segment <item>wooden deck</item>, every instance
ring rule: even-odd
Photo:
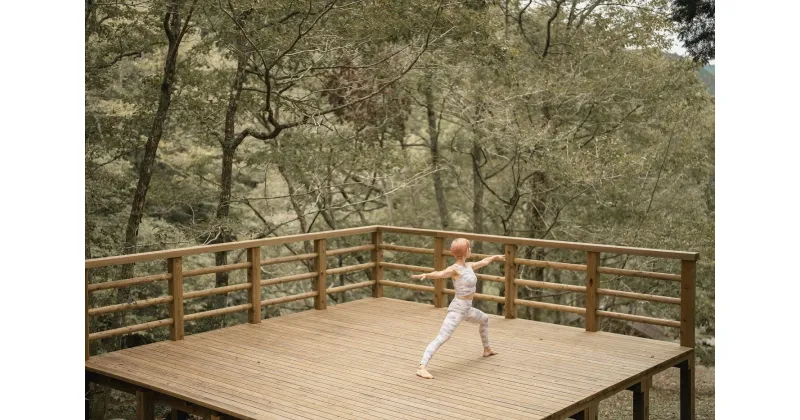
[[[308,419],[369,418],[461,418],[548,419],[567,418],[606,397],[640,383],[645,378],[693,357],[693,349],[665,342],[518,319],[490,315],[490,340],[498,355],[483,359],[476,325],[463,323],[433,358],[428,368],[437,379],[425,381],[414,374],[425,346],[435,337],[447,310],[424,304],[384,298],[367,298],[316,311],[306,311],[264,320],[259,324],[246,324],[189,336],[182,340],[160,342],[92,357],[86,361],[86,370],[100,377],[108,377],[234,417],[246,419],[279,418]]]

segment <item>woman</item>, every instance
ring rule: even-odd
[[[495,261],[505,261],[505,257],[501,255],[494,255],[475,263],[466,263],[466,259],[470,257],[470,242],[463,238],[457,238],[451,244],[451,251],[456,259],[456,263],[444,270],[430,273],[411,276],[416,279],[432,278],[437,279],[452,278],[456,293],[456,296],[449,305],[446,317],[437,337],[427,346],[416,374],[424,379],[433,379],[432,375],[426,369],[428,363],[434,354],[451,336],[455,329],[462,320],[472,323],[480,323],[479,330],[484,349],[483,356],[487,357],[498,353],[491,349],[488,339],[488,316],[472,306],[472,301],[476,288],[477,279],[473,270],[482,268]]]

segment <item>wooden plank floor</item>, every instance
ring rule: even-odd
[[[182,342],[165,341],[97,356],[86,362],[86,370],[138,385],[239,418],[337,419],[342,418],[486,418],[525,419],[560,418],[575,411],[593,399],[606,397],[633,384],[645,374],[656,373],[687,357],[692,350],[676,344],[601,332],[587,333],[582,329],[490,315],[490,342],[499,354],[485,359],[476,325],[463,323],[433,358],[428,368],[436,379],[426,380],[414,376],[425,346],[436,336],[446,312],[428,305],[385,298],[368,298],[335,306],[323,311],[310,310],[263,321],[260,325],[246,324],[186,337]]]

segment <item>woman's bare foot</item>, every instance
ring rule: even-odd
[[[417,369],[416,375],[426,379],[433,379],[434,377],[427,370],[425,366],[421,365],[420,365],[418,371]]]
[[[490,348],[484,348],[483,355],[483,357],[490,357],[488,356],[499,354],[495,351],[494,351]]]

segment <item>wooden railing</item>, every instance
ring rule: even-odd
[[[518,306],[574,313],[584,317],[586,331],[598,331],[598,317],[652,324],[679,329],[681,346],[694,347],[694,317],[695,269],[698,253],[543,240],[469,233],[383,226],[365,227],[135,254],[85,260],[86,300],[86,360],[90,357],[90,342],[97,340],[169,325],[171,340],[183,340],[185,323],[214,316],[247,311],[249,323],[261,323],[261,307],[313,298],[315,310],[326,309],[328,295],[371,286],[373,297],[383,297],[385,287],[401,288],[419,292],[433,293],[433,305],[443,308],[447,303],[446,295],[454,295],[456,291],[446,288],[446,279],[435,279],[430,286],[384,279],[385,270],[424,273],[446,268],[446,258],[453,255],[446,249],[445,240],[460,237],[485,243],[503,244],[506,259],[502,276],[477,274],[480,281],[503,283],[505,295],[476,294],[475,299],[503,304],[505,318],[515,318]],[[606,311],[598,308],[598,296],[611,296],[680,306],[680,320],[672,320]],[[145,307],[167,304],[168,318],[97,332],[89,332],[89,318],[94,316]],[[89,295],[95,291],[161,282],[168,281],[168,295],[101,307],[89,308]],[[600,274],[680,282],[680,297],[670,297],[601,288]],[[167,273],[89,284],[89,269],[159,260],[167,260]],[[600,266],[602,253],[650,257],[681,261],[680,275]],[[188,292],[184,292],[184,278],[235,270],[247,270],[247,283]],[[585,303],[582,307],[518,299],[517,286],[581,293],[585,295]],[[585,273],[585,285],[574,285],[516,278],[520,266],[540,267]],[[247,289],[248,303],[184,315],[184,302],[188,300],[229,293]],[[233,250],[246,250],[246,262],[183,271],[184,257]],[[521,246],[580,251],[585,253],[585,264],[567,263],[519,258],[516,251]],[[262,287],[311,279],[312,291],[289,296],[261,300]],[[260,267],[299,261],[311,261],[313,269],[309,272],[266,279],[262,279]],[[313,240],[314,246],[312,253],[262,259],[262,247],[288,244]],[[403,264],[384,261],[384,252],[433,255],[433,267]],[[387,234],[398,235],[433,238],[433,249],[384,243],[383,238]],[[327,288],[326,276],[369,270],[371,280]],[[370,262],[328,269],[328,257],[370,251]],[[328,240],[371,233],[371,243],[338,249],[328,249]],[[473,254],[472,258],[484,258],[486,254]]]

